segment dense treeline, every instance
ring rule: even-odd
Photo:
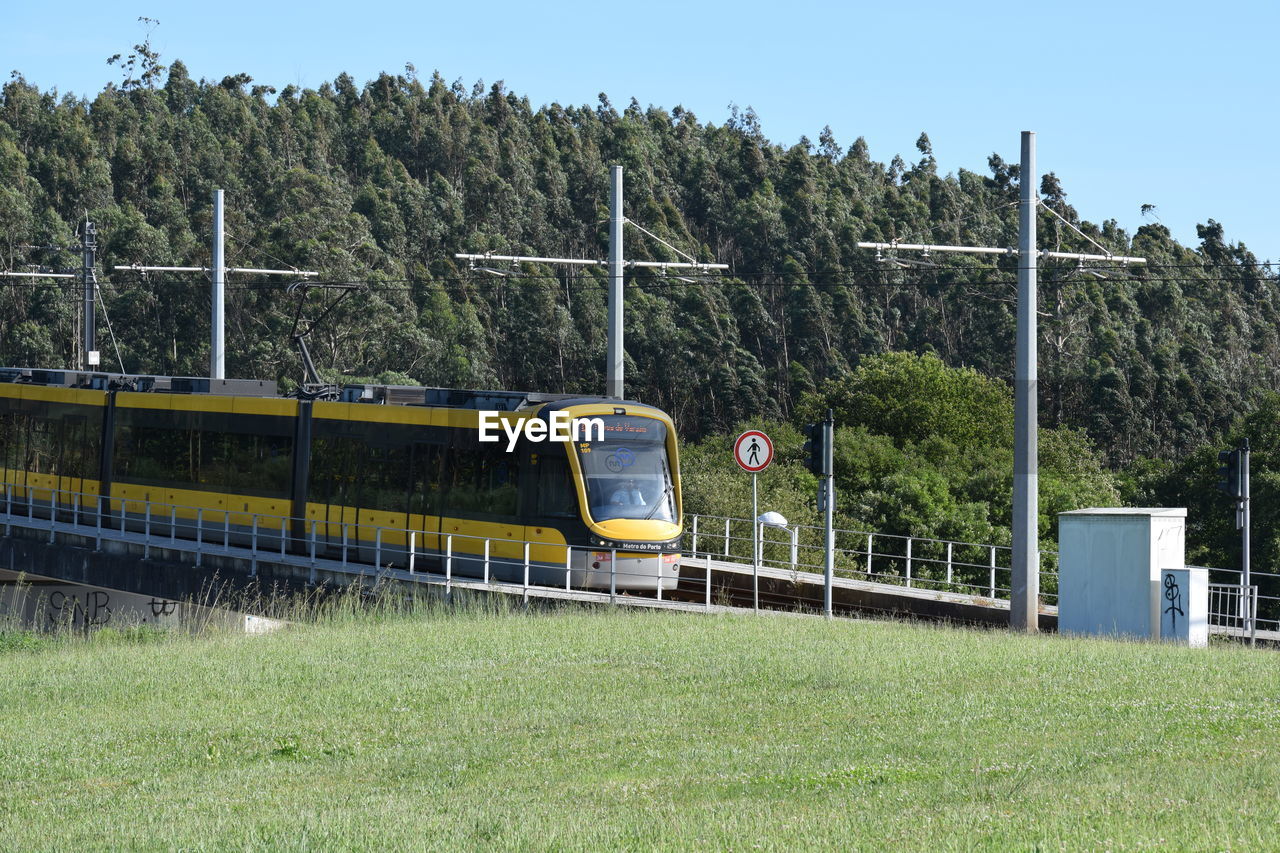
[[[893,353],[869,356],[822,394],[804,395],[797,413],[803,421],[818,421],[831,409],[838,424],[834,454],[838,528],[908,536],[925,536],[962,542],[1009,544],[1013,458],[1013,396],[1007,384],[969,369],[948,368],[935,356]],[[1056,538],[1057,513],[1087,506],[1112,506],[1119,502],[1116,478],[1106,470],[1086,435],[1068,426],[1040,431],[1040,533],[1049,543]],[[729,461],[733,433],[687,446],[682,464],[689,512],[750,517],[750,482]],[[822,524],[813,502],[815,481],[803,466],[803,437],[793,424],[767,424],[778,450],[778,463],[763,475],[767,508],[780,511],[791,523]]]
[[[671,411],[686,436],[692,509],[723,512],[742,485],[719,470],[724,432],[744,422],[795,421],[830,406],[837,411],[842,521],[883,531],[1007,542],[1015,270],[1012,263],[964,256],[883,258],[855,247],[859,239],[1006,246],[1016,243],[1018,168],[992,155],[985,171],[939,176],[927,136],[920,134],[917,161],[876,162],[860,138],[845,149],[828,132],[786,148],[768,141],[751,109],[711,126],[683,109],[612,105],[535,107],[503,87],[385,74],[361,88],[346,74],[316,90],[273,89],[236,74],[217,82],[192,80],[179,61],[166,68],[144,42],[128,59],[124,80],[87,100],[42,90],[16,74],[0,91],[0,268],[76,267],[73,234],[86,213],[99,227],[106,308],[121,356],[99,321],[105,367],[133,372],[203,374],[208,360],[208,287],[198,276],[143,276],[114,269],[128,264],[207,265],[211,191],[227,190],[230,265],[317,269],[324,281],[362,283],[309,340],[325,377],[596,393],[603,385],[605,301],[601,270],[524,267],[524,275],[496,277],[453,260],[454,252],[605,257],[609,164],[624,166],[628,217],[682,252],[731,265],[729,275],[684,279],[643,270],[629,277],[627,303],[628,392]],[[1041,180],[1041,247],[1146,256],[1149,266],[1102,273],[1044,262],[1041,275],[1042,530],[1050,535],[1054,511],[1080,503],[1145,502],[1192,506],[1192,558],[1219,565],[1235,565],[1237,536],[1212,488],[1218,443],[1249,434],[1255,443],[1255,519],[1266,519],[1280,442],[1274,421],[1280,374],[1280,332],[1275,277],[1213,220],[1200,227],[1198,247],[1181,247],[1157,221],[1127,235],[1114,222],[1082,223],[1052,173]],[[302,369],[289,338],[298,301],[284,280],[241,276],[230,285],[228,374],[298,380]],[[70,282],[0,282],[0,363],[56,366],[76,363],[78,298]],[[807,518],[811,479],[794,463],[775,471],[776,500],[797,520]],[[634,229],[626,234],[630,259],[679,260],[670,247]],[[1280,558],[1280,540],[1266,534],[1254,545],[1257,564]],[[778,423],[784,463],[798,454],[799,434]],[[303,316],[317,316],[336,294],[312,291]]]
[[[522,277],[492,277],[451,259],[459,251],[604,257],[608,164],[624,165],[628,216],[682,251],[731,264],[731,275],[693,281],[638,272],[628,291],[629,393],[670,409],[690,437],[722,430],[749,416],[789,417],[801,396],[847,374],[867,354],[898,350],[935,353],[946,363],[1004,379],[1012,376],[1014,267],[956,255],[908,268],[877,261],[854,242],[891,239],[1003,246],[1015,242],[1018,169],[992,155],[988,174],[938,175],[928,140],[921,134],[918,162],[874,162],[861,139],[844,150],[828,132],[785,149],[765,139],[750,109],[715,127],[678,108],[549,105],[539,109],[505,89],[386,74],[360,88],[347,74],[314,90],[257,86],[245,74],[196,83],[178,61],[166,70],[143,44],[124,80],[88,100],[56,95],[16,76],[0,92],[0,266],[75,265],[75,255],[27,248],[68,242],[86,211],[100,225],[103,264],[207,264],[211,190],[227,189],[230,264],[316,269],[324,280],[368,282],[311,337],[317,360],[333,378],[384,374],[429,384],[595,391],[602,383],[604,298],[600,273],[547,268]],[[1218,436],[1280,378],[1280,330],[1274,280],[1211,220],[1195,250],[1177,244],[1161,224],[1144,225],[1132,238],[1113,223],[1080,223],[1056,178],[1047,175],[1040,190],[1048,205],[1109,251],[1147,256],[1152,265],[1098,278],[1069,266],[1045,266],[1042,274],[1041,401],[1045,424],[1082,427],[1116,464],[1144,456],[1178,458]],[[201,374],[207,361],[208,290],[196,276],[143,277],[110,273],[104,297],[126,370]],[[232,282],[227,365],[232,375],[298,378],[301,368],[288,338],[297,297],[284,293],[284,281],[239,277]],[[77,301],[65,283],[0,289],[0,362],[65,365],[74,359]],[[1097,251],[1046,210],[1040,220],[1043,247]],[[634,230],[627,233],[630,258],[677,260],[670,249]],[[103,340],[105,364],[115,368],[115,348]],[[312,293],[309,314],[334,295]]]

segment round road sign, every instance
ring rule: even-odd
[[[770,439],[763,432],[756,430],[749,430],[740,435],[735,441],[733,453],[736,463],[745,470],[751,473],[758,473],[770,466],[774,453],[774,448]]]

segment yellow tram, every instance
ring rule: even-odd
[[[149,505],[166,507],[152,523],[167,535],[192,536],[214,518],[231,539],[278,536],[281,545],[383,565],[404,565],[410,552],[445,561],[457,572],[517,580],[528,563],[532,582],[595,588],[672,589],[677,585],[682,514],[677,442],[672,419],[656,408],[629,401],[506,391],[476,391],[398,386],[347,386],[335,402],[279,397],[274,382],[116,375],[10,368],[0,370],[0,474],[10,499],[39,506],[99,503],[109,518],[134,519]],[[585,421],[591,428],[567,441],[540,440],[528,419]],[[495,441],[481,429],[502,424]]]

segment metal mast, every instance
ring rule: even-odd
[[[1013,486],[1012,571],[1010,625],[1014,630],[1038,631],[1039,596],[1037,376],[1037,297],[1036,216],[1037,212],[1035,132],[1025,131],[1021,135],[1019,261],[1018,267],[1015,384],[1015,449]]]
[[[623,273],[626,268],[644,268],[689,270],[693,271],[728,270],[728,264],[702,263],[651,234],[656,239],[681,256],[688,258],[690,262],[661,262],[627,261],[623,259],[623,229],[626,224],[645,230],[623,216],[623,187],[621,166],[610,166],[610,233],[608,261],[585,259],[464,253],[455,253],[454,258],[468,261],[474,270],[476,262],[487,263],[494,262],[559,264],[581,266],[608,267],[609,279],[607,307],[606,396],[615,399],[624,398],[624,290]],[[507,275],[501,270],[486,269],[494,274]]]
[[[212,284],[212,304],[210,378],[225,379],[225,282],[228,274],[244,273],[259,275],[282,275],[309,278],[319,275],[315,271],[283,270],[252,268],[229,268],[225,266],[224,244],[225,240],[223,190],[215,189],[213,197],[212,267],[155,266],[134,264],[114,268],[145,272],[196,272],[209,274]]]
[[[213,222],[212,267],[211,273],[212,283],[211,361],[210,378],[225,379],[225,357],[224,353],[225,337],[225,280],[226,274],[224,244],[224,190],[216,189],[213,196]]]
[[[989,255],[1015,255],[1019,258],[1018,279],[1015,378],[1015,450],[1013,488],[1013,533],[1010,626],[1016,630],[1038,631],[1039,589],[1038,506],[1037,351],[1037,258],[1109,262],[1125,264],[1145,263],[1145,258],[1139,257],[1036,250],[1036,215],[1040,204],[1036,190],[1035,132],[1026,131],[1021,134],[1020,199],[1020,223],[1018,248],[954,246],[887,242],[858,242],[857,247],[882,251],[908,250],[929,253],[955,253]],[[1105,253],[1105,248],[1081,234]]]
[[[97,245],[95,224],[86,218],[83,229],[81,245],[82,255],[83,313],[83,340],[81,368],[87,370],[99,366],[100,360],[96,344],[96,298],[98,285],[95,272],[96,250]]]
[[[1242,532],[1242,564],[1241,585],[1243,593],[1243,602],[1245,616],[1243,626],[1250,636],[1254,635],[1256,614],[1254,611],[1256,603],[1251,591],[1251,566],[1250,543],[1251,524],[1250,513],[1250,449],[1248,437],[1243,439],[1240,451],[1240,487],[1242,498],[1239,504],[1238,525]]]
[[[622,167],[615,165],[610,168],[609,286],[607,304],[607,361],[606,396],[618,399],[623,397],[624,380],[623,303],[623,227],[625,220],[622,213],[623,197]]]

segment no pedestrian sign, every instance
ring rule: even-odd
[[[741,468],[751,473],[758,473],[770,466],[774,453],[774,448],[770,439],[762,432],[755,430],[749,430],[740,435],[736,440],[734,446],[734,459]]]

